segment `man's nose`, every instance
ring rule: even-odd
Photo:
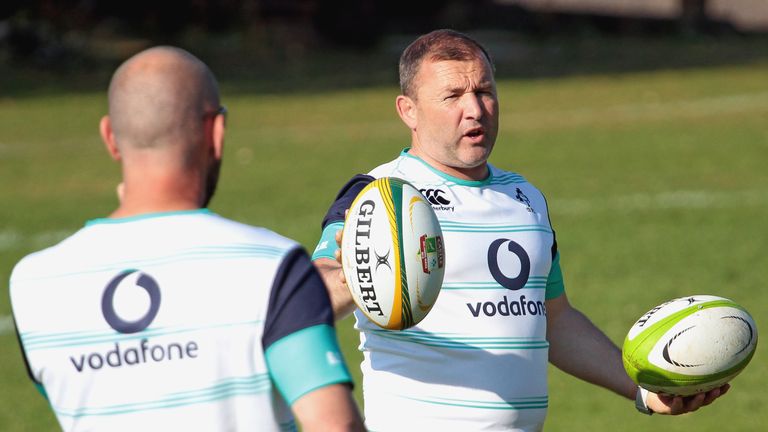
[[[463,110],[465,119],[470,119],[479,120],[483,115],[483,110],[482,106],[481,95],[474,93],[469,92],[462,96],[462,100]]]

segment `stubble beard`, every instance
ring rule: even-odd
[[[205,194],[203,198],[202,208],[207,208],[210,202],[215,194],[219,178],[220,171],[221,165],[221,160],[215,160],[210,166],[206,176],[205,185]]]

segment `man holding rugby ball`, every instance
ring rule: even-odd
[[[440,30],[421,36],[405,49],[399,62],[401,93],[396,100],[397,113],[411,132],[411,144],[395,159],[351,179],[341,190],[324,219],[322,237],[312,257],[329,288],[337,319],[355,310],[338,259],[338,234],[344,220],[344,213],[359,191],[375,178],[390,176],[403,178],[421,190],[434,209],[442,226],[446,257],[444,286],[431,312],[419,325],[403,332],[383,331],[374,325],[359,311],[355,311],[364,359],[362,365],[366,423],[371,430],[541,430],[548,408],[547,367],[549,362],[568,373],[636,401],[639,411],[681,415],[709,404],[728,390],[728,385],[689,398],[669,397],[641,391],[624,371],[620,350],[591,321],[568,302],[560,267],[560,255],[543,194],[520,175],[497,168],[487,162],[497,137],[499,108],[492,61],[487,51],[475,40],[452,30]]]

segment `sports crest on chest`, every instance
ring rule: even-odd
[[[530,213],[531,213],[535,212],[531,205],[531,201],[519,187],[517,187],[515,192],[514,199],[518,201],[526,206],[526,210]]]

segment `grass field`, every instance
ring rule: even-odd
[[[673,297],[706,292],[731,298],[748,308],[763,332],[768,319],[768,123],[768,63],[614,74],[596,74],[544,79],[508,79],[500,80],[501,128],[492,163],[523,174],[546,193],[562,256],[569,299],[619,344],[635,319],[654,305]],[[339,186],[351,176],[393,158],[407,143],[407,132],[393,113],[394,85],[312,93],[269,94],[239,91],[236,85],[223,82],[224,100],[230,112],[226,154],[221,183],[211,208],[225,216],[274,229],[312,248],[319,234],[319,222]],[[97,123],[107,104],[103,92],[57,92],[53,95],[37,94],[0,98],[0,280],[7,281],[14,263],[27,253],[53,243],[79,228],[84,220],[107,214],[115,205],[114,188],[119,178],[118,166],[111,163],[98,138]],[[762,342],[750,366],[733,383],[732,392],[712,406],[682,418],[642,417],[630,402],[551,369],[548,430],[637,431],[763,431],[764,407],[768,405],[768,347]],[[0,431],[55,431],[56,423],[45,402],[27,379],[13,333],[8,296],[1,295],[0,306]],[[356,335],[347,320],[338,325],[347,357],[357,374]]]

